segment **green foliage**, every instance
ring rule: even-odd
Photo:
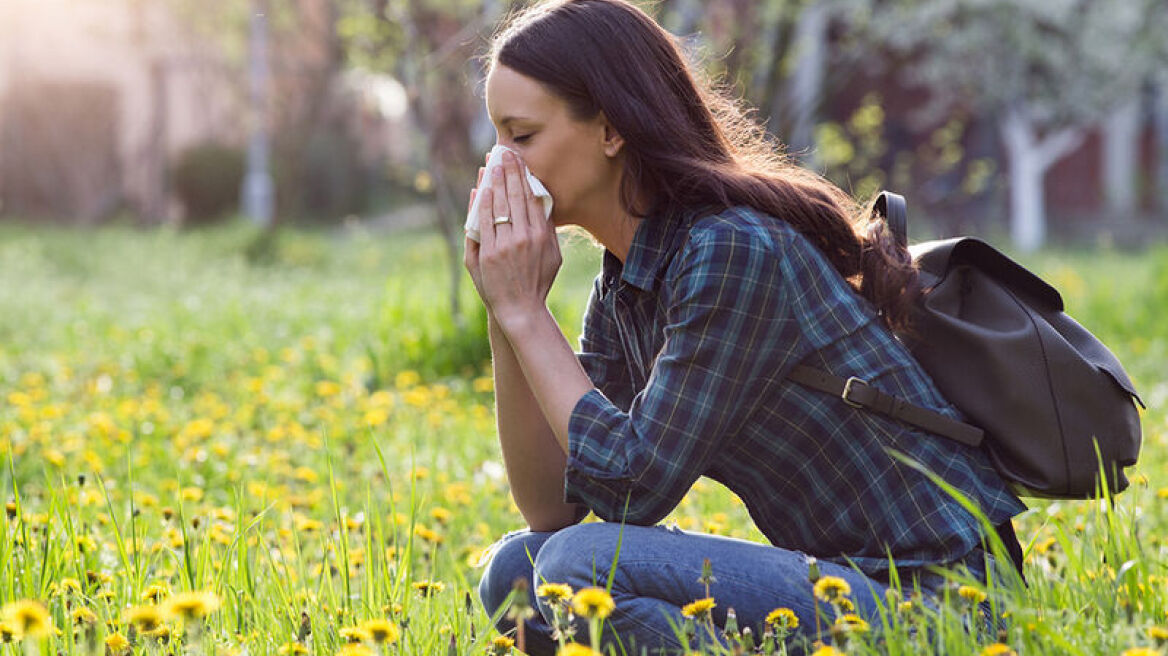
[[[868,93],[843,125],[828,121],[817,126],[815,134],[816,154],[822,165],[826,168],[828,177],[857,198],[863,200],[871,198],[885,186],[886,175],[877,166],[888,147],[884,135],[884,114],[879,93]]]
[[[188,222],[197,224],[209,222],[222,217],[238,206],[245,168],[245,159],[242,151],[236,148],[215,143],[205,143],[189,148],[178,156],[172,175],[175,192],[186,209]]]

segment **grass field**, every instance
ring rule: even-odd
[[[506,653],[474,595],[480,553],[505,531],[523,526],[507,492],[495,434],[485,321],[468,279],[461,289],[468,325],[460,331],[450,319],[443,249],[432,234],[286,233],[265,249],[255,249],[249,228],[235,226],[191,233],[110,228],[91,233],[0,227],[0,473],[7,516],[0,524],[0,599],[6,609],[0,654],[155,653],[339,653],[467,654]],[[1130,487],[1113,506],[1092,502],[1036,502],[1016,523],[1028,555],[1029,592],[992,595],[1012,627],[1004,636],[972,636],[960,629],[967,608],[960,594],[937,616],[891,604],[883,632],[851,632],[847,653],[992,653],[999,641],[1022,654],[1119,654],[1139,646],[1160,654],[1168,625],[1168,477],[1165,472],[1168,431],[1168,249],[1141,252],[1048,252],[1025,260],[1064,292],[1070,312],[1107,342],[1127,366],[1150,409],[1143,414],[1145,450]],[[700,481],[668,520],[686,528],[762,540],[738,499],[713,482]],[[549,303],[573,344],[600,253],[578,240],[572,243]],[[934,643],[908,627],[931,625]]]

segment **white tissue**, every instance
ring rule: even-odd
[[[482,181],[478,188],[480,192],[476,193],[475,198],[466,218],[465,229],[466,234],[476,242],[480,242],[479,223],[479,204],[482,197],[481,190],[491,186],[491,172],[497,165],[502,167],[502,158],[504,151],[513,150],[500,144],[495,144],[491,151],[487,161]],[[542,200],[546,221],[552,212],[553,202],[551,195],[540,181],[524,166],[524,170],[528,184],[536,198]]]

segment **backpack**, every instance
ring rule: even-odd
[[[796,382],[842,397],[848,404],[879,413],[971,446],[984,447],[998,472],[1019,496],[1086,500],[1102,494],[1101,471],[1109,493],[1116,494],[1129,487],[1123,468],[1136,463],[1141,443],[1140,419],[1135,404],[1145,407],[1121,364],[1104,344],[1064,312],[1062,297],[1052,286],[983,241],[969,236],[916,244],[908,249],[918,269],[923,292],[916,304],[912,332],[896,334],[932,378],[941,393],[969,419],[967,424],[878,391],[857,377],[846,379],[800,364],[789,377]],[[901,246],[907,246],[905,200],[885,190],[878,198],[873,214],[883,216]]]

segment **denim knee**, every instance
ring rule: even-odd
[[[542,542],[547,539],[547,534],[530,532],[526,529],[509,532],[487,550],[488,561],[478,587],[478,592],[481,603],[488,614],[493,616],[503,604],[512,590],[515,579],[522,578],[530,584],[533,570],[532,561],[540,551]]]
[[[617,526],[606,522],[571,525],[556,532],[543,544],[535,561],[535,572],[538,583],[566,583],[577,589],[594,585],[604,585],[610,563],[606,554],[611,553],[607,545],[607,538],[611,537],[615,540]],[[593,581],[593,572],[595,572],[598,583]]]

